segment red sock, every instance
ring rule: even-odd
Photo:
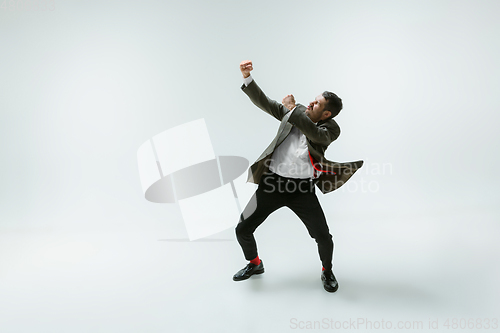
[[[257,257],[250,261],[250,263],[257,265],[259,265],[261,263],[261,259],[260,261],[259,256],[257,256]]]

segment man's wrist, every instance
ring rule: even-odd
[[[248,86],[253,80],[252,76],[251,75],[247,75],[249,76],[243,78],[243,79],[245,86]]]

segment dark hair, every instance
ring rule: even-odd
[[[328,91],[324,91],[322,94],[326,101],[326,105],[325,106],[324,111],[330,111],[332,115],[327,119],[329,119],[334,117],[339,114],[343,107],[342,100],[334,93]]]

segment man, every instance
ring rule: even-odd
[[[236,229],[236,235],[245,257],[250,262],[233,276],[233,280],[238,281],[245,280],[256,274],[264,273],[263,261],[258,256],[256,243],[253,234],[256,229],[272,212],[284,206],[289,207],[304,223],[310,235],[317,242],[319,255],[323,266],[321,276],[325,290],[334,293],[338,288],[338,283],[332,271],[333,241],[323,211],[315,194],[315,185],[325,194],[338,188],[348,180],[356,170],[362,166],[363,161],[344,163],[333,162],[324,158],[325,149],[340,135],[340,129],[333,118],[342,110],[342,101],[336,94],[325,91],[306,107],[300,104],[296,104],[293,95],[288,95],[282,100],[282,104],[268,98],[257,85],[250,74],[253,69],[252,61],[244,61],[239,64],[244,80],[242,89],[255,105],[281,122],[276,137],[249,170],[249,181],[259,184],[258,188],[242,214]]]

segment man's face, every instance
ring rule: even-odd
[[[310,103],[305,112],[313,122],[317,122],[318,121],[323,119],[321,118],[327,118],[328,116],[323,117],[324,109],[326,105],[326,100],[322,95],[318,95],[313,102]]]

